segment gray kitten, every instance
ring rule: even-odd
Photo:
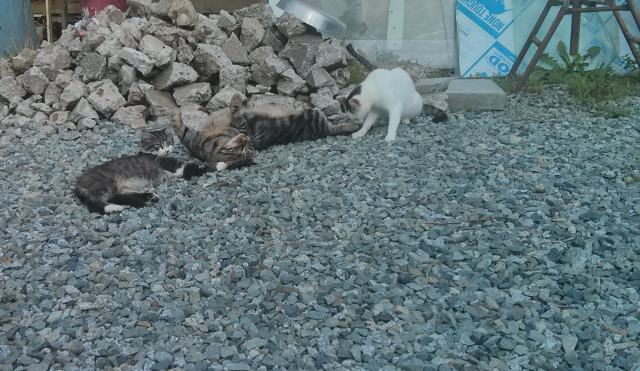
[[[173,150],[173,133],[170,125],[166,130],[150,132],[143,129],[140,150],[137,155],[112,160],[88,170],[77,179],[75,190],[75,194],[88,208],[90,212],[107,213],[121,211],[125,208],[121,205],[130,205],[136,207],[142,207],[159,201],[157,195],[151,192],[137,192],[153,183],[160,182],[172,177],[181,177],[187,180],[194,176],[199,176],[216,169],[209,166],[201,166],[195,163],[186,162],[170,157],[165,157]]]

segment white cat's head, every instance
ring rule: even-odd
[[[341,111],[351,118],[354,118],[359,120],[363,120],[366,115],[366,109],[362,109],[362,104],[360,98],[362,97],[361,92],[361,85],[357,85],[354,89],[349,95],[345,96],[339,96],[335,99],[340,103]]]

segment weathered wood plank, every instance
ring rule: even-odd
[[[256,0],[190,0],[194,6],[195,10],[199,13],[207,14],[212,13],[218,13],[223,9],[231,13],[235,10],[246,7],[250,6],[257,3],[263,3],[266,1]]]
[[[218,13],[223,9],[231,13],[235,10],[249,6],[258,3],[268,3],[268,0],[191,0],[192,3],[196,11],[203,14]],[[61,14],[63,0],[50,0],[50,6],[52,15],[57,15]],[[33,13],[45,13],[45,5],[44,1],[38,2],[36,0],[32,0],[34,4],[33,9]],[[68,14],[80,14],[80,3],[72,3],[68,4]]]

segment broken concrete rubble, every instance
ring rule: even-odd
[[[178,62],[174,62],[168,67],[153,80],[153,83],[157,90],[167,90],[171,88],[195,82],[198,77],[198,73],[190,66]]]
[[[165,44],[153,35],[146,35],[140,40],[139,47],[140,51],[146,55],[151,59],[155,61],[154,65],[160,68],[164,68],[176,60],[177,52],[172,48]]]
[[[87,99],[91,104],[95,110],[102,114],[106,117],[109,118],[126,103],[126,101],[119,91],[118,87],[110,80],[102,80],[95,85],[95,89],[90,88],[92,92]]]
[[[220,69],[223,67],[231,65],[232,63],[224,53],[221,47],[213,45],[202,44],[198,44],[195,52],[194,53],[194,57],[192,65],[200,76],[199,81],[208,81],[214,73],[219,73]]]
[[[248,65],[249,63],[247,51],[239,40],[236,35],[232,33],[230,37],[226,40],[222,46],[222,49],[231,62],[235,64],[244,65]]]
[[[193,130],[198,130],[202,122],[210,115],[198,104],[189,102],[184,105],[180,107],[181,119],[185,126]]]
[[[212,93],[211,89],[210,84],[205,82],[206,83],[195,83],[182,86],[175,89],[173,93],[173,96],[177,105],[181,106],[181,107],[189,103],[200,104],[207,101],[212,98]]]
[[[122,107],[116,112],[115,112],[111,118],[112,122],[124,124],[130,126],[134,128],[142,128],[146,126],[147,107],[143,105],[135,105],[137,106]]]
[[[242,96],[242,100],[245,101],[247,96],[229,86],[225,86],[220,92],[218,92],[215,96],[211,98],[206,107],[209,112],[217,111],[223,108],[229,107],[232,98],[235,94],[239,94]]]
[[[241,28],[240,40],[249,53],[250,52],[253,51],[260,43],[265,35],[265,31],[263,27],[257,19],[248,17],[244,17]]]
[[[298,19],[298,18],[291,14],[286,13],[276,19],[276,25],[278,29],[285,37],[290,38],[297,36],[304,35],[307,31],[307,26]]]
[[[99,116],[89,101],[85,98],[81,98],[78,102],[70,115],[68,120],[74,123],[83,118],[89,118],[98,120]]]
[[[268,4],[257,4],[230,14],[225,11],[209,17],[196,13],[188,0],[129,0],[130,11],[123,13],[113,6],[105,8],[87,25],[82,39],[74,26],[69,26],[54,45],[44,41],[38,50],[25,49],[9,62],[0,59],[0,108],[7,111],[1,117],[16,115],[44,125],[68,125],[69,130],[94,129],[96,120],[104,118],[141,128],[147,115],[160,122],[168,122],[179,104],[190,125],[205,117],[204,105],[210,111],[228,107],[231,98],[236,91],[247,95],[251,106],[274,104],[293,109],[313,106],[331,115],[336,107],[334,97],[339,88],[349,85],[349,73],[344,67],[349,58],[343,43],[334,39],[325,40],[311,28],[289,14],[277,19]],[[51,119],[57,112],[64,123]]]

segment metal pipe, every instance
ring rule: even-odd
[[[581,27],[580,23],[581,19],[581,15],[577,13],[572,13],[571,25],[570,48],[570,55],[575,56],[579,55],[579,47],[580,31]],[[582,0],[573,0],[573,6],[572,10],[580,9],[582,5]]]
[[[47,26],[46,24],[47,36],[47,41],[51,43],[52,41],[52,34],[51,19],[50,4],[50,0],[45,0],[45,12],[46,20]]]

